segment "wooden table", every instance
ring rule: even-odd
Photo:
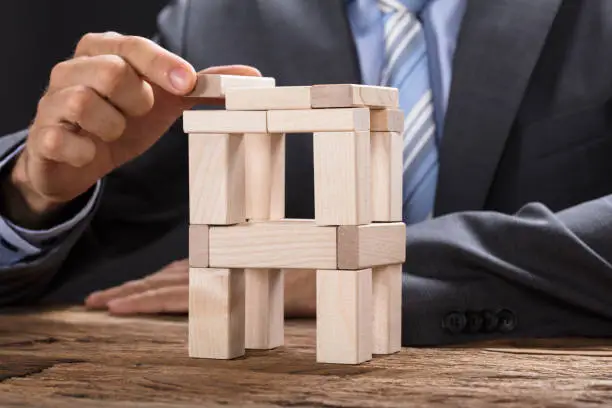
[[[14,312],[0,315],[0,407],[150,407],[154,408],[219,406],[228,407],[414,407],[435,406],[488,407],[492,406],[513,407],[612,406],[612,343],[561,340],[517,343],[495,343],[466,348],[404,349],[401,353],[357,366],[320,365],[315,363],[315,330],[313,321],[291,321],[287,323],[285,348],[267,352],[248,352],[247,358],[230,361],[190,360],[186,354],[186,321],[181,318],[113,318],[104,314],[68,309],[42,312]]]

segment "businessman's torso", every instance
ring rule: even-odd
[[[438,214],[467,210],[495,210],[511,214],[527,202],[539,201],[556,211],[612,192],[612,127],[610,98],[612,91],[612,3],[606,0],[580,1],[542,0],[537,2],[502,0],[469,0],[454,63],[451,93],[441,152],[440,175],[436,208]],[[186,57],[197,68],[236,63],[253,65],[282,85],[360,82],[359,66],[343,0],[262,0],[247,2],[209,0],[205,2],[183,1],[160,17],[161,29],[165,47]],[[188,190],[187,142],[178,125],[147,153],[108,177],[102,203],[85,238],[75,248],[57,281],[58,289],[49,298],[75,300],[92,290],[151,273],[170,261],[187,257]],[[287,139],[287,215],[291,217],[313,217],[312,143],[308,134]]]

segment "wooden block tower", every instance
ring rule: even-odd
[[[184,112],[184,130],[189,136],[190,232],[189,355],[195,358],[231,359],[244,355],[246,349],[272,349],[282,345],[284,336],[283,273],[291,273],[291,269],[312,269],[317,281],[317,362],[355,364],[370,360],[374,354],[388,354],[400,351],[402,266],[405,256],[405,226],[402,222],[402,146],[403,114],[398,108],[397,89],[346,84],[287,87],[276,87],[273,78],[244,78],[210,75],[199,78],[206,86],[198,85],[192,96],[221,97],[226,99],[226,111],[188,111]],[[315,220],[285,220],[285,133],[313,132],[315,188]]]

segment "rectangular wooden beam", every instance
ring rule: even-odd
[[[370,127],[372,132],[397,132],[402,134],[404,129],[404,112],[399,109],[388,109],[374,110],[374,109],[370,111]]]
[[[197,75],[197,82],[195,88],[187,97],[200,98],[224,98],[229,89],[258,88],[269,88],[274,87],[276,82],[274,78],[263,77],[243,76],[215,74],[203,74],[201,73]]]
[[[375,86],[348,84],[333,84],[329,85],[314,85],[311,90],[313,108],[342,108],[359,107],[382,108],[397,108],[399,105],[399,94],[398,89],[394,88]]]
[[[370,140],[370,132],[319,132],[314,134],[314,165],[315,187],[315,220],[318,225],[354,225],[367,224],[371,222],[371,190],[370,173],[371,169]]]
[[[292,220],[288,221],[254,222],[226,227],[211,227],[209,237],[210,265],[214,267],[233,268],[269,268],[273,269],[288,268],[323,269],[335,269],[337,264],[336,250],[337,232],[335,227],[319,227],[311,221]]]
[[[246,192],[246,219],[251,220],[279,220],[284,218],[285,210],[285,134],[245,134],[245,150],[246,170],[245,174]]]
[[[205,268],[209,266],[209,225],[189,225],[189,263],[190,267]]]
[[[396,264],[377,267],[373,268],[373,275],[372,279],[373,291],[373,354],[391,354],[400,351],[401,347],[402,303],[402,264]]]
[[[189,268],[189,356],[196,358],[221,359],[232,359],[244,355],[245,351],[245,288],[244,273],[243,269],[213,269]]]
[[[404,223],[398,222],[396,223],[380,223],[358,226],[339,226],[338,231],[338,269],[349,270],[355,270],[391,264],[400,264],[405,261],[406,227]]]
[[[227,91],[226,98],[226,110],[280,110],[311,109],[311,99],[310,86],[292,86],[290,87],[280,87],[260,89],[232,89]]]
[[[225,225],[240,223],[245,221],[245,186],[244,149],[243,136],[239,134],[189,134],[189,192],[190,224]]]
[[[372,269],[354,271],[330,270],[317,270],[317,318],[316,322],[317,334],[317,362],[343,364],[359,364],[372,358],[373,317],[372,312]]]
[[[183,113],[183,126],[185,133],[267,133],[267,123],[266,112],[260,111],[236,111],[214,110],[190,110]]]
[[[379,222],[402,221],[402,207],[403,203],[402,188],[403,166],[403,143],[401,134],[393,132],[371,132],[371,179],[372,209],[372,221]]]
[[[283,271],[279,269],[245,269],[246,301],[246,333],[245,348],[250,349],[256,349],[267,350],[282,346],[284,342],[284,284]]]
[[[268,131],[272,133],[307,132],[331,132],[354,131],[368,131],[370,127],[370,116],[368,108],[349,108],[345,109],[321,109],[299,110],[284,110],[268,111]]]

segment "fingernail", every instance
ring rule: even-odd
[[[189,78],[190,74],[186,69],[182,68],[175,68],[170,72],[169,77],[173,87],[180,92],[185,92],[189,90],[190,82]]]

